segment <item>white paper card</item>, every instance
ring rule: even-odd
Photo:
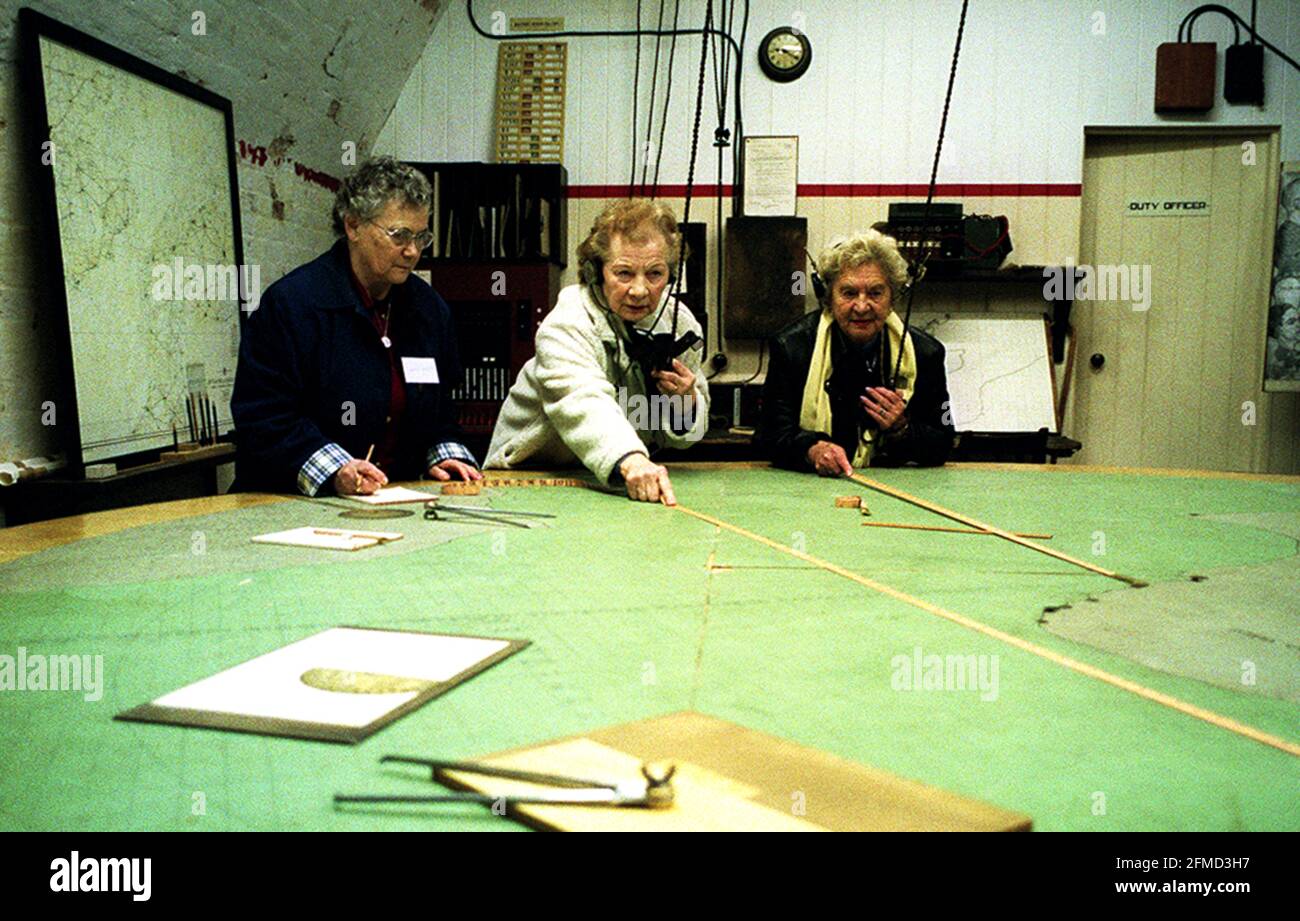
[[[416,691],[365,694],[323,690],[304,684],[301,676],[311,669],[332,669],[444,682],[507,647],[508,640],[489,639],[338,627],[329,629],[211,676],[152,701],[156,706],[363,728],[416,696]]]
[[[306,526],[298,528],[251,537],[252,542],[350,551],[374,546],[384,542],[400,540],[404,535],[396,532],[355,531],[344,529],[334,529]]]
[[[404,378],[408,384],[435,384],[440,383],[437,367],[436,359],[432,358],[402,357]]]
[[[383,505],[416,502],[426,502],[436,498],[434,494],[396,486],[390,486],[382,488],[370,495],[347,495],[345,498],[372,505]]]

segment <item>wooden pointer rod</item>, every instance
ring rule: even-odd
[[[975,529],[989,532],[1004,539],[1095,573],[1126,583],[1135,588],[1146,587],[1148,583],[1138,579],[1111,571],[1018,536],[1012,533],[953,511],[926,500],[895,489],[877,481],[853,473],[849,478],[866,487],[917,506]]]

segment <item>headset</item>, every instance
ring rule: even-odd
[[[919,264],[908,261],[908,278],[892,300],[897,301],[906,297],[906,306],[900,343],[904,343],[910,331],[910,319],[912,308],[914,287],[925,275],[925,262]],[[804,252],[808,259],[811,267],[809,278],[815,295],[820,303],[824,305],[828,303],[829,289],[817,270],[817,262],[805,247]],[[896,389],[898,375],[901,368],[902,349],[900,349],[899,361],[894,370],[889,383],[890,389]],[[831,247],[833,251],[844,245],[848,240],[842,240]]]
[[[652,326],[656,325],[669,300],[673,303],[672,332],[651,333],[628,324],[624,326],[627,336],[626,349],[630,358],[639,364],[646,379],[650,381],[653,371],[672,371],[672,361],[703,340],[695,331],[688,331],[680,337],[676,335],[678,312],[681,303],[676,296],[676,283],[686,255],[686,245],[683,237],[680,246],[677,270],[669,273],[669,296],[660,307]],[[579,268],[580,278],[592,288],[598,288],[603,278],[603,261],[594,258],[581,261]]]

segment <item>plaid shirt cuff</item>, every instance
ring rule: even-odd
[[[451,459],[462,461],[478,469],[479,465],[473,454],[461,444],[454,442],[443,442],[431,448],[428,454],[426,468],[430,468],[443,461]]]
[[[297,481],[298,487],[303,494],[310,497],[316,496],[321,489],[340,468],[354,459],[350,454],[336,443],[328,443],[312,455],[305,463],[298,473]]]

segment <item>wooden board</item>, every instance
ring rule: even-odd
[[[497,83],[495,152],[497,162],[561,162],[563,149],[565,95],[567,83],[567,44],[562,42],[502,42],[499,46]]]
[[[1008,811],[695,712],[685,711],[483,758],[486,763],[566,775],[635,780],[642,762],[671,762],[678,766],[673,782],[678,796],[672,809],[514,806],[512,814],[529,825],[547,830],[592,831],[766,830],[915,831],[927,830],[1026,831],[1033,825],[1030,816]],[[529,789],[529,785],[455,772],[439,772],[439,779],[453,787],[498,795]]]

